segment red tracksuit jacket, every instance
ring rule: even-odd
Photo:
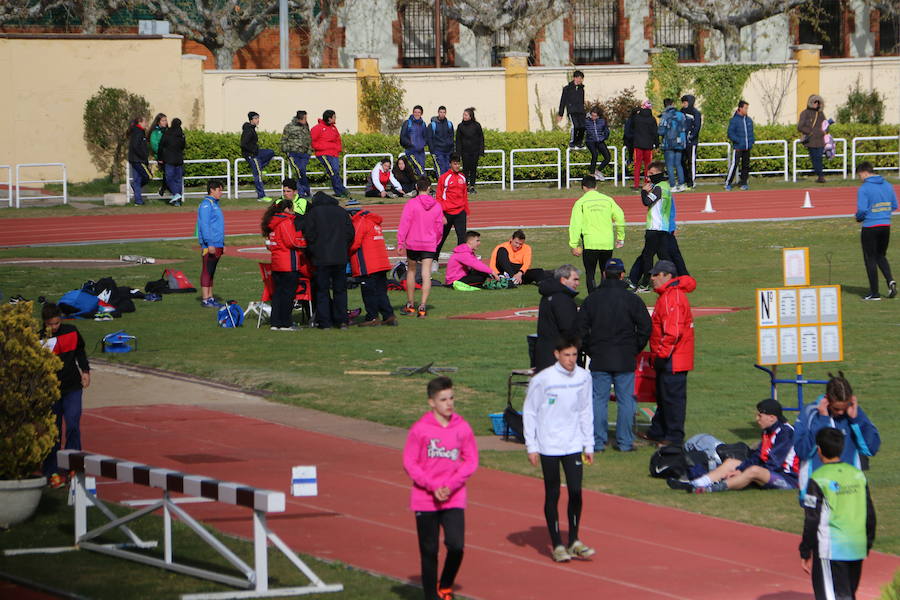
[[[650,340],[650,350],[654,358],[672,358],[671,368],[674,373],[693,370],[694,354],[694,331],[691,309],[686,294],[692,292],[696,287],[696,281],[688,275],[673,278],[662,290],[657,290],[659,297],[655,305],[652,317],[652,328]]]
[[[302,250],[306,247],[306,242],[301,232],[295,230],[294,220],[295,216],[284,213],[276,213],[270,222],[271,230],[265,244],[271,253],[272,271],[299,271],[302,277],[308,278],[310,274],[309,263]]]
[[[350,249],[351,274],[355,277],[364,276],[383,271],[389,271],[392,267],[389,260],[381,225],[383,218],[379,215],[366,210],[362,210],[353,216],[352,221],[355,231],[354,239]]]
[[[436,195],[437,200],[441,203],[442,209],[445,213],[454,215],[464,211],[469,215],[469,208],[467,187],[467,183],[465,177],[461,172],[457,173],[450,170],[439,176]]]

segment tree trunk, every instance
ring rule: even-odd
[[[325,37],[330,24],[330,18],[320,22],[310,15],[308,30],[308,43],[307,52],[310,68],[321,68],[324,60],[324,53],[326,44]]]
[[[94,34],[98,33],[99,25],[99,21],[102,16],[103,11],[98,6],[97,0],[84,0],[82,4],[82,33],[87,34]]]
[[[216,69],[225,70],[232,69],[235,54],[234,50],[224,45],[216,48],[208,48],[214,55],[216,62]]]
[[[488,33],[484,34],[474,34],[475,42],[475,68],[487,68],[491,67],[492,34]]]
[[[741,49],[741,43],[740,28],[733,26],[726,26],[720,29],[723,36],[724,44],[724,53],[723,62],[726,64],[732,64],[740,61]]]

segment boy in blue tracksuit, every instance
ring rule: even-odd
[[[737,110],[729,121],[727,135],[734,148],[734,158],[730,166],[725,185],[725,189],[731,191],[734,177],[740,163],[740,174],[739,185],[741,190],[749,190],[748,181],[751,150],[755,142],[753,121],[748,115],[749,103],[741,99],[738,104]]]
[[[841,461],[858,468],[863,468],[863,456],[874,456],[879,450],[881,441],[879,432],[859,405],[850,385],[840,370],[838,376],[830,375],[825,394],[803,407],[795,424],[794,448],[800,460],[799,487],[801,504],[805,496],[807,483],[812,472],[821,466],[822,462],[816,453],[816,435],[823,428],[832,427],[842,432],[846,442],[840,457]]]
[[[403,123],[400,133],[400,143],[410,161],[416,175],[420,177],[425,174],[425,146],[430,145],[429,128],[422,119],[423,109],[420,105],[415,105],[411,116]]]
[[[897,293],[897,285],[892,276],[889,263],[886,257],[890,235],[891,214],[898,209],[898,202],[892,185],[875,173],[872,163],[865,161],[857,169],[862,184],[858,190],[857,201],[856,220],[862,224],[861,241],[866,269],[869,281],[870,293],[863,300],[881,300],[878,285],[877,270],[880,269],[886,280],[889,289],[888,298],[894,298]]]
[[[198,207],[197,228],[197,235],[202,254],[201,287],[202,306],[208,308],[219,308],[225,305],[216,301],[213,293],[213,282],[218,261],[224,251],[224,217],[219,202],[223,192],[223,183],[219,180],[213,179],[207,183],[207,194]]]
[[[438,177],[450,169],[450,156],[454,151],[454,141],[455,135],[453,123],[446,116],[446,107],[441,105],[438,109],[438,115],[431,118],[428,134],[429,138],[429,149],[433,156],[438,170]]]

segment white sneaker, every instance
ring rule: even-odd
[[[574,558],[589,558],[595,554],[595,550],[587,546],[579,540],[577,540],[567,549],[567,553]]]
[[[595,170],[594,175],[595,179],[599,182],[604,182],[605,178],[601,172],[599,170]]]
[[[559,545],[554,548],[552,552],[552,559],[556,562],[569,562],[572,558],[565,546]]]

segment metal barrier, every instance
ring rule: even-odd
[[[573,150],[577,152],[591,152],[587,149],[566,147],[566,188],[569,188],[572,180],[580,181],[582,177],[572,177],[571,174],[572,167],[589,166],[591,162],[571,162],[571,154]],[[614,185],[618,187],[618,177],[617,177],[619,161],[619,157],[618,148],[614,146],[607,146],[611,157],[610,164],[613,170],[612,180]]]
[[[13,200],[12,169],[10,165],[0,165],[0,171],[5,170],[7,174],[6,185],[8,194],[6,199],[8,204],[8,208],[12,208]]]
[[[556,181],[557,185],[557,189],[561,189],[562,178],[561,173],[562,169],[561,164],[561,152],[559,148],[535,148],[531,149],[514,149],[510,151],[510,189],[514,191],[516,182],[515,175],[515,168],[543,167],[553,167],[554,163],[534,164],[515,164],[515,157],[517,153],[538,153],[540,152],[556,154],[556,178],[542,179],[525,179],[519,180],[519,183],[539,182],[549,182]]]
[[[314,186],[310,185],[310,190],[322,190],[331,189],[331,184],[330,179],[324,169],[319,171],[310,170],[310,166],[314,164],[321,166],[321,163],[313,153],[308,162],[306,172],[308,180],[321,175],[325,178],[326,185],[322,186]],[[288,170],[288,177],[295,177],[299,176],[299,173],[294,174],[294,168],[290,161],[287,162]]]
[[[500,176],[500,180],[476,180],[476,185],[500,184],[502,190],[506,190],[506,153],[502,150],[485,150],[484,152],[485,156],[491,154],[500,154],[500,165],[480,165],[478,168],[478,174],[482,173],[487,170],[499,171]]]
[[[285,161],[283,157],[279,156],[274,156],[271,161],[279,161],[281,166],[280,172],[276,173],[268,172],[263,172],[260,174],[263,181],[264,191],[280,193],[282,190],[281,182],[285,177]],[[252,173],[246,174],[240,174],[239,169],[240,162],[247,163],[246,159],[239,158],[234,160],[234,198],[238,199],[241,193],[240,184],[240,179],[254,178]],[[265,189],[265,177],[279,176],[278,183],[278,187]]]
[[[898,159],[898,165],[896,168],[898,172],[898,176],[900,176],[900,135],[896,136],[877,136],[853,138],[852,143],[852,158],[851,177],[855,177],[856,173],[857,156],[896,156]],[[886,152],[878,151],[860,152],[857,149],[857,142],[874,141],[888,141],[888,140],[897,142],[899,149],[895,152]],[[895,167],[874,167],[876,171],[881,170],[893,170]]]
[[[703,177],[726,177],[733,158],[732,145],[728,142],[702,142],[697,144],[698,155],[696,160],[697,166],[697,172],[695,177],[695,181]],[[706,162],[725,162],[725,173],[712,172],[714,173],[702,173],[700,169],[700,164]],[[725,157],[701,158],[699,154],[700,147],[721,148],[725,149]]]
[[[374,157],[380,159],[385,157],[391,159],[391,167],[393,167],[393,156],[389,153],[365,153],[361,154],[347,154],[343,156],[343,181],[344,187],[348,189],[357,188],[365,188],[367,184],[348,186],[348,174],[353,173],[364,173],[368,176],[372,169],[373,165],[365,169],[358,169],[348,170],[348,159],[353,158]]]
[[[628,150],[624,145],[621,149],[621,158],[619,162],[619,166],[621,167],[621,184],[624,188],[627,186],[628,172],[628,165],[629,161]]]
[[[824,168],[822,172],[842,173],[843,179],[847,179],[847,140],[844,138],[834,138],[835,146],[835,154],[833,158],[842,158],[842,167],[838,169],[834,169]],[[797,164],[799,158],[804,158],[809,157],[809,154],[799,154],[797,149],[800,141],[799,138],[793,140],[793,145],[792,150],[793,156],[792,171],[793,169],[792,181],[797,182],[797,173],[808,173],[813,172],[813,169],[798,169]],[[843,148],[842,152],[837,151],[841,144]],[[823,158],[823,164],[825,160],[832,160]]]
[[[62,183],[62,195],[47,195],[27,196],[34,200],[62,198],[63,204],[67,204],[67,171],[64,163],[23,163],[15,165],[16,189],[15,200],[17,209],[21,207],[21,184],[46,183]],[[62,179],[50,179],[22,180],[20,176],[20,168],[35,168],[38,167],[62,167]]]
[[[788,168],[789,163],[788,154],[788,145],[786,140],[763,140],[754,142],[754,149],[759,146],[764,145],[781,145],[783,150],[783,154],[759,156],[752,153],[750,157],[751,162],[754,160],[779,159],[783,164],[783,169],[775,171],[750,171],[749,175],[783,174],[784,181],[789,181]],[[732,162],[734,159],[734,153],[732,153]]]

